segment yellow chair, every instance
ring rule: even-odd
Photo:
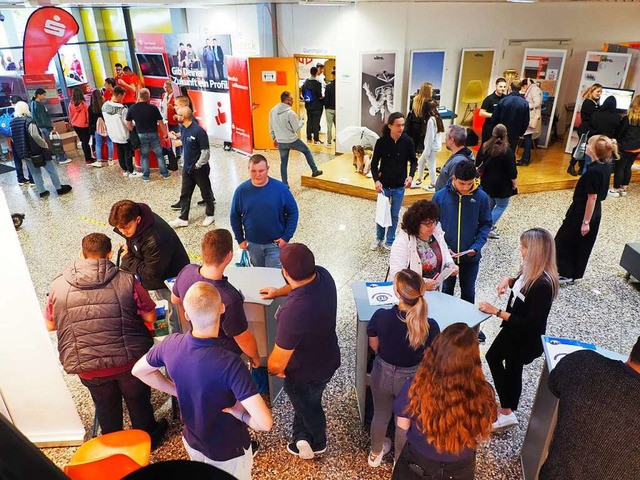
[[[140,468],[149,464],[151,445],[151,438],[147,432],[135,429],[131,429],[103,435],[92,439],[82,445],[76,452],[68,465],[64,467],[64,472],[73,480],[114,480],[119,479]]]
[[[473,113],[478,106],[484,100],[485,94],[481,80],[470,80],[467,86],[464,94],[461,103],[466,103],[467,105],[465,112],[460,123],[463,124],[469,115]]]

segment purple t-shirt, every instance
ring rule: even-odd
[[[285,376],[293,382],[304,384],[329,379],[340,365],[340,353],[336,331],[337,295],[335,282],[327,270],[316,265],[316,278],[309,284],[291,291],[277,313],[277,325],[276,344],[283,349],[294,351],[285,370]]]
[[[191,333],[170,335],[146,354],[147,362],[154,367],[166,367],[168,373],[175,384],[183,423],[183,436],[189,445],[211,459],[217,461],[225,461],[241,456],[250,444],[250,438],[245,424],[230,414],[221,411],[225,408],[231,407],[238,401],[242,401],[259,393],[248,369],[239,356],[232,353],[221,347],[219,341],[214,338],[194,338]]]
[[[247,330],[248,325],[243,305],[244,299],[241,293],[224,277],[220,280],[213,280],[203,277],[200,273],[200,266],[193,264],[189,264],[182,269],[178,275],[173,287],[173,294],[182,300],[190,287],[195,283],[199,281],[207,282],[215,286],[221,296],[222,302],[225,306],[225,311],[222,315],[220,321],[220,329],[218,337],[223,347],[239,355],[242,351],[233,338]]]
[[[458,455],[443,453],[438,453],[435,447],[430,444],[425,434],[420,431],[417,425],[417,420],[405,412],[409,404],[409,389],[415,377],[406,380],[394,403],[394,413],[396,417],[409,418],[411,421],[410,427],[407,433],[407,442],[411,444],[412,450],[427,459],[439,462],[453,462],[469,458],[474,455],[474,450],[466,448]]]
[[[407,337],[408,329],[406,323],[402,321],[399,317],[406,318],[406,312],[400,312],[397,305],[389,309],[380,309],[375,312],[370,321],[367,327],[367,335],[370,337],[377,337],[379,341],[379,346],[378,353],[383,361],[398,367],[413,367],[419,364],[423,356],[425,350],[440,332],[438,324],[431,318],[428,319],[429,329],[429,333],[424,345],[415,350],[411,346]]]

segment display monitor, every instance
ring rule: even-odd
[[[631,102],[633,99],[635,92],[634,90],[603,87],[601,96],[600,101],[601,106],[607,97],[614,96],[616,100],[617,111],[621,113],[626,113],[630,107]]]
[[[155,77],[168,78],[169,76],[165,61],[163,54],[151,53],[136,53],[136,57],[139,65],[142,76]]]

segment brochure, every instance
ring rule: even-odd
[[[582,350],[596,350],[596,346],[593,344],[565,338],[545,336],[543,336],[548,355],[549,369],[552,370],[563,357],[571,353]]]
[[[399,301],[394,292],[393,287],[393,282],[366,282],[367,297],[371,306],[380,306],[398,304]]]

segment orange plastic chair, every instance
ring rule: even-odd
[[[149,464],[151,441],[149,434],[143,430],[131,429],[103,435],[92,439],[82,445],[76,452],[68,465],[64,467],[64,472],[73,480],[112,480],[119,479],[140,468]]]

